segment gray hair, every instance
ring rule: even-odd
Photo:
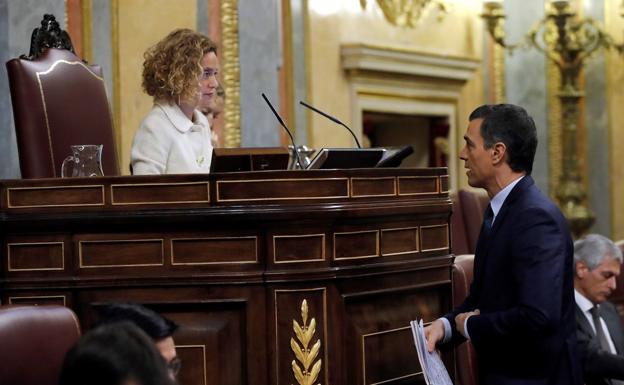
[[[581,261],[591,270],[595,268],[608,258],[614,259],[622,263],[623,261],[623,257],[622,252],[619,247],[615,245],[613,241],[599,234],[590,234],[574,242],[574,259],[575,263]]]

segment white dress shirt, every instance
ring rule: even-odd
[[[497,216],[507,197],[515,186],[524,176],[523,175],[513,181],[506,186],[493,197],[489,203],[493,213],[492,227],[493,226]],[[451,337],[452,332],[450,323],[446,318],[442,317],[440,318],[444,324],[445,334],[442,342],[447,342]],[[472,316],[467,316],[464,321],[464,330],[466,334],[465,337],[470,341],[470,337],[467,325],[468,320]]]
[[[575,297],[575,301],[577,305],[581,310],[584,316],[585,316],[593,330],[596,334],[596,327],[594,323],[592,315],[590,311],[595,305],[588,299],[580,293],[575,289],[574,292]],[[600,316],[600,322],[608,343],[611,354],[617,354],[615,347],[604,319]]]
[[[208,121],[199,110],[195,109],[193,113],[193,120],[189,119],[176,104],[169,104],[165,102],[156,102],[151,110],[144,119],[135,135],[131,151],[131,162],[134,175],[158,174],[209,173],[213,147],[211,141],[211,132]]]

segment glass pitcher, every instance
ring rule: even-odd
[[[61,177],[85,177],[104,176],[101,164],[101,157],[103,145],[71,145],[72,155],[68,156],[62,163],[61,172]]]

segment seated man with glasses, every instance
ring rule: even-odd
[[[106,305],[101,310],[99,316],[99,325],[121,322],[130,322],[136,325],[152,339],[156,347],[165,360],[169,374],[174,381],[181,368],[181,361],[177,356],[173,335],[179,326],[174,322],[143,306],[132,303],[115,303]]]

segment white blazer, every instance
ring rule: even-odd
[[[195,109],[193,113],[193,121],[189,120],[177,105],[164,102],[156,102],[150,112],[146,115],[134,137],[131,152],[131,164],[134,175],[159,174],[203,173],[209,173],[213,147],[211,141],[211,132],[208,121],[199,110]]]

